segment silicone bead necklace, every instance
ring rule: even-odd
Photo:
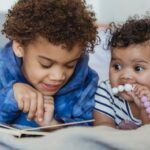
[[[120,85],[117,87],[113,87],[112,89],[112,93],[115,95],[119,93],[119,92],[128,91],[126,92],[133,90],[133,86],[130,84],[126,84],[124,85]]]
[[[119,93],[120,92],[126,91],[127,92],[132,91],[134,89],[132,85],[130,84],[126,84],[124,85],[120,85],[117,87],[113,87],[112,89],[112,93],[115,95]],[[150,118],[150,102],[147,97],[148,96],[142,96],[141,98],[141,102],[142,102],[146,112],[147,113],[149,118]]]

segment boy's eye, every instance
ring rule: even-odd
[[[78,62],[72,62],[74,63],[67,64],[66,67],[70,69],[73,68],[75,68],[77,63]]]
[[[121,65],[119,64],[114,64],[113,66],[115,70],[121,70]]]
[[[141,66],[135,66],[135,68],[134,68],[136,72],[140,72],[144,70],[145,69]]]
[[[70,69],[75,67],[76,66],[70,65],[65,66]]]
[[[53,65],[51,64],[47,65],[45,64],[41,64],[42,68],[49,68]]]

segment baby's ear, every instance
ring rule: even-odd
[[[17,57],[23,57],[24,55],[24,50],[22,46],[20,45],[21,44],[15,41],[13,41],[12,46],[14,52]]]

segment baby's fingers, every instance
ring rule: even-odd
[[[141,107],[141,102],[138,96],[135,95],[134,92],[128,92],[128,93],[132,98],[137,106],[140,107]]]
[[[134,92],[136,96],[137,95],[140,99],[143,95],[148,95],[150,93],[148,88],[144,86],[138,85],[137,84],[134,88]]]

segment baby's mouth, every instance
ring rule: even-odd
[[[112,88],[112,92],[115,96],[116,95],[120,92],[125,92],[123,91],[128,92],[129,92],[133,90],[133,86],[130,84],[123,84],[125,85],[120,85],[116,87],[114,87]]]

